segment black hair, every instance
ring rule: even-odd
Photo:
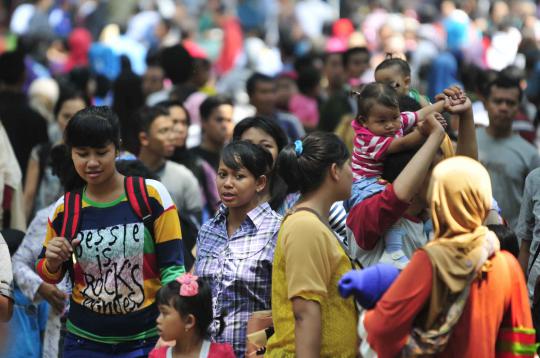
[[[88,67],[75,67],[70,71],[68,75],[69,83],[73,86],[75,86],[77,90],[84,94],[86,98],[85,102],[89,103],[91,102],[90,95],[88,92],[88,83],[93,79],[93,75]]]
[[[415,99],[411,97],[408,95],[400,95],[398,99],[399,108],[401,112],[415,112],[421,109],[422,107],[420,103]]]
[[[368,49],[365,47],[355,47],[347,49],[343,54],[342,58],[345,69],[348,65],[351,57],[357,54],[363,54],[367,55],[368,59],[370,58],[370,54]]]
[[[385,180],[391,183],[396,179],[405,167],[418,151],[418,147],[410,150],[389,154],[386,157],[384,161],[383,171],[381,177]]]
[[[252,117],[248,117],[236,124],[233,133],[233,140],[237,141],[241,140],[242,134],[251,128],[256,128],[262,130],[273,138],[277,145],[278,153],[288,144],[288,137],[280,126],[273,120],[267,117],[261,116],[256,116]],[[274,167],[269,176],[270,193],[271,197],[269,204],[273,210],[277,210],[283,203],[287,195],[287,186],[284,181],[278,173],[274,165]]]
[[[161,66],[164,71],[166,76],[171,80],[173,84],[181,84],[189,80],[193,74],[193,58],[185,48],[181,45],[177,44],[163,49],[159,57],[160,57]]]
[[[183,103],[177,100],[165,100],[156,104],[156,106],[160,106],[166,108],[170,110],[171,107],[178,107],[182,108],[182,109],[186,115],[186,119],[189,127],[190,124],[191,126],[191,119],[189,111],[186,108],[183,104]]]
[[[321,76],[320,71],[313,67],[308,67],[301,70],[298,74],[297,85],[300,92],[304,94],[308,94],[315,88],[318,86],[321,80]]]
[[[335,134],[326,132],[314,132],[309,134],[301,140],[302,144],[302,152],[297,154],[296,147],[294,143],[287,145],[280,153],[277,162],[277,170],[288,186],[289,192],[300,191],[301,195],[317,189],[325,179],[328,168],[335,163],[339,166],[343,166],[349,158],[349,152],[346,146]]]
[[[498,77],[498,71],[491,69],[487,69],[485,70],[480,70],[477,75],[476,81],[476,85],[475,90],[479,93],[485,98],[489,93],[490,89],[488,88],[493,81]]]
[[[113,143],[116,149],[120,149],[120,127],[118,117],[108,106],[91,106],[77,112],[67,124],[64,134],[64,139],[65,145],[60,145],[54,146],[51,150],[51,162],[53,173],[58,176],[66,192],[82,188],[86,184],[76,171],[71,156],[71,149],[75,147],[87,147],[100,148],[104,147],[110,143]]]
[[[268,83],[272,83],[274,82],[274,78],[264,74],[260,73],[255,73],[249,77],[246,83],[246,91],[249,96],[253,95],[256,89],[257,83],[262,82]]]
[[[221,155],[221,159],[226,167],[237,170],[244,168],[250,172],[256,179],[264,175],[268,175],[272,169],[273,163],[273,159],[269,151],[260,146],[259,146],[247,141],[233,141],[223,148]]]
[[[215,95],[217,96],[212,96],[205,99],[201,104],[199,108],[201,120],[206,121],[211,115],[214,110],[218,107],[222,105],[233,105],[232,100],[228,97],[221,95]]]
[[[137,112],[144,104],[144,95],[142,89],[142,82],[140,77],[131,72],[124,72],[118,76],[113,85],[113,90],[114,98],[112,107],[117,114],[121,124],[121,131],[124,148],[131,152],[135,153],[138,147],[138,139],[137,126],[133,120]]]
[[[387,84],[373,82],[363,86],[360,92],[353,92],[353,94],[357,96],[358,110],[357,116],[367,118],[371,109],[376,103],[386,107],[397,108],[399,109],[399,95],[393,87]]]
[[[87,102],[87,97],[83,93],[79,91],[75,88],[71,86],[68,86],[61,88],[60,94],[54,108],[54,115],[56,119],[64,103],[68,101],[76,99],[80,99],[84,102],[87,107],[91,104]]]
[[[24,55],[18,51],[13,52],[6,52],[0,55],[0,83],[4,83],[10,85],[20,84],[24,80],[25,70]]]
[[[519,245],[517,237],[514,231],[510,228],[504,225],[496,224],[491,224],[486,226],[490,231],[494,232],[498,238],[500,243],[500,249],[510,252],[516,259],[519,255]]]
[[[159,180],[158,176],[148,168],[147,168],[141,160],[137,159],[121,159],[115,161],[117,171],[121,174],[125,176],[134,176],[141,177],[147,179]]]
[[[198,288],[198,293],[194,296],[188,297],[179,295],[181,284],[175,280],[172,281],[160,288],[156,295],[156,302],[158,306],[163,305],[171,306],[183,317],[192,314],[195,318],[195,329],[201,338],[209,338],[208,328],[213,321],[212,295],[210,286],[207,281],[202,278],[197,278]],[[221,324],[221,332],[225,326]]]
[[[137,113],[137,123],[139,132],[143,131],[148,133],[154,120],[161,116],[168,116],[169,112],[166,107],[158,106],[145,106],[140,109]]]
[[[255,128],[260,129],[272,137],[275,141],[277,145],[278,152],[282,150],[288,142],[288,138],[282,128],[273,120],[267,117],[261,116],[254,116],[245,118],[235,125],[233,133],[233,140],[240,141],[243,133],[251,128]]]
[[[509,76],[505,74],[500,72],[496,78],[489,83],[486,87],[486,91],[485,95],[486,99],[489,99],[493,87],[497,87],[506,89],[510,89],[514,88],[518,89],[519,93],[519,102],[521,102],[523,95],[523,91],[521,87],[518,79]]]
[[[116,149],[120,149],[120,126],[118,117],[114,111],[108,106],[91,106],[77,112],[69,122],[66,127],[64,136],[65,142],[69,149],[76,147],[87,147],[100,148],[104,147],[110,143],[113,143]]]
[[[96,91],[95,93],[96,97],[100,97],[102,98],[107,96],[112,87],[112,84],[110,80],[105,76],[100,74],[96,74]]]
[[[411,74],[411,70],[409,64],[405,60],[398,58],[387,58],[376,67],[375,72],[393,67],[398,67],[401,74],[405,76],[410,76]]]

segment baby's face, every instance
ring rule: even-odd
[[[371,109],[367,117],[362,119],[362,124],[374,134],[378,136],[393,137],[398,132],[401,127],[400,113],[399,108],[387,107],[376,102]]]
[[[409,91],[409,77],[404,75],[400,70],[398,66],[392,66],[376,71],[375,74],[375,82],[387,84],[395,88],[399,95],[407,95]]]

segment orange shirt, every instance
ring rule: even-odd
[[[492,268],[482,279],[475,280],[472,284],[469,298],[462,315],[453,331],[445,351],[436,356],[440,357],[495,357],[497,340],[500,327],[529,330],[533,328],[527,292],[523,273],[517,261],[510,253],[502,251],[497,253],[491,258]],[[415,318],[428,302],[432,287],[432,266],[428,256],[423,250],[418,250],[413,256],[410,263],[373,309],[365,313],[363,322],[360,323],[367,335],[367,344],[381,357],[396,357],[406,343]]]

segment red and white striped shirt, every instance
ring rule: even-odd
[[[417,123],[417,112],[401,112],[401,128],[397,131],[393,137],[377,136],[355,119],[351,124],[355,132],[355,137],[353,143],[354,147],[351,160],[353,173],[355,180],[373,177],[377,177],[381,175],[383,170],[383,162],[384,156],[388,148],[394,139],[401,137]]]

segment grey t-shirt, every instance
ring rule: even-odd
[[[169,192],[180,214],[188,212],[189,213],[197,213],[202,211],[202,195],[196,178],[192,172],[183,165],[170,161],[166,161],[165,166],[155,174],[159,177],[161,182]]]
[[[536,148],[516,134],[512,134],[510,137],[498,139],[487,134],[485,128],[478,128],[476,132],[477,136],[479,160],[486,168],[490,175],[492,186],[493,196],[498,203],[501,209],[502,215],[508,222],[511,228],[516,228],[525,180],[526,176],[534,169],[540,166],[540,157]]]
[[[540,168],[532,171],[526,178],[522,201],[517,227],[515,231],[520,243],[523,241],[532,241],[530,247],[528,267],[531,266],[535,254],[540,244]],[[540,274],[540,254],[530,270],[527,283],[530,299],[533,296],[535,283]]]

